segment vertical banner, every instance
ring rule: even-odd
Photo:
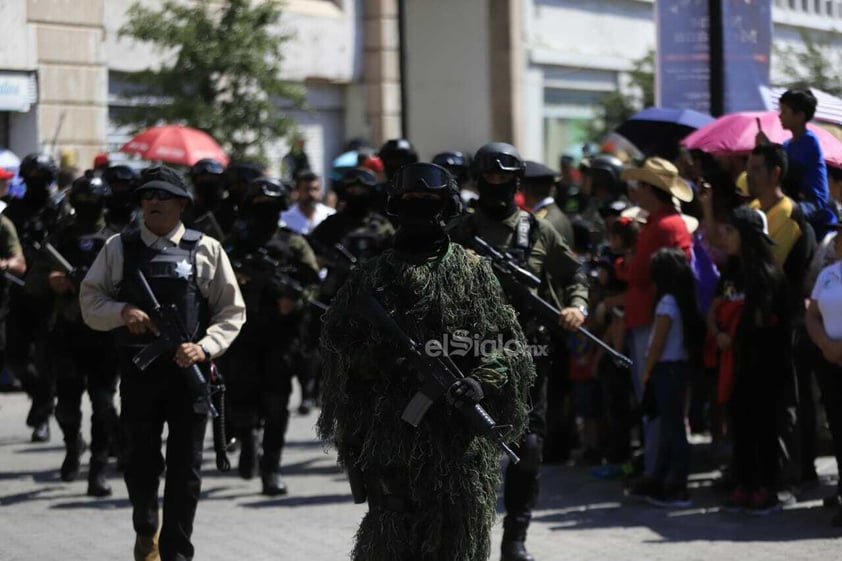
[[[657,36],[656,92],[656,105],[663,107],[690,109],[710,113],[710,24],[708,0],[655,0]]]
[[[763,110],[765,106],[760,87],[769,85],[770,60],[772,29],[771,0],[720,0],[722,9],[722,62],[724,113],[742,111]]]

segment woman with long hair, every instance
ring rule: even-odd
[[[791,308],[784,275],[776,265],[771,250],[774,243],[768,234],[765,215],[759,211],[742,205],[732,210],[722,231],[721,242],[728,257],[723,268],[714,309],[726,302],[733,305],[732,321],[727,325],[710,319],[709,324],[720,352],[733,355],[733,378],[722,377],[719,382],[719,400],[729,403],[734,450],[735,487],[726,503],[726,509],[765,515],[781,507],[776,492],[778,476],[778,402],[787,381],[792,379],[791,350]]]

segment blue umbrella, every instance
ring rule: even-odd
[[[672,108],[650,107],[637,113],[628,119],[617,128],[615,132],[626,138],[647,156],[659,155],[668,157],[673,155],[681,139],[715,119],[711,116],[694,110]]]

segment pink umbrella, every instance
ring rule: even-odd
[[[217,142],[209,135],[200,130],[182,125],[163,125],[152,127],[140,132],[120,148],[120,152],[135,153],[140,155],[147,160],[155,160],[191,166],[201,159],[212,158],[227,166],[228,158]]]
[[[722,116],[685,137],[682,144],[691,149],[699,149],[712,154],[747,154],[754,148],[756,135],[758,131],[758,119],[762,130],[772,142],[780,143],[792,137],[791,132],[782,128],[777,112],[739,112]],[[826,162],[835,167],[842,167],[842,142],[820,127],[808,122],[807,127],[816,135],[824,153]]]

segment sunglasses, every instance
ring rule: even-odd
[[[176,195],[164,190],[156,189],[149,189],[140,191],[139,196],[141,200],[149,200],[156,199],[162,201],[170,200],[176,198]]]

